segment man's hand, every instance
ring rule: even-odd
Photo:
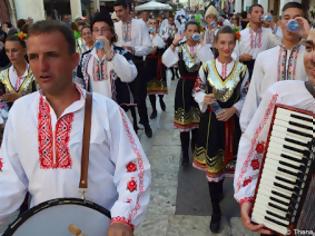
[[[271,231],[267,229],[262,225],[253,224],[251,221],[249,214],[252,207],[252,203],[250,202],[245,202],[240,205],[240,209],[241,219],[244,226],[247,229],[254,232],[263,234],[272,235],[272,231]]]
[[[225,122],[229,120],[236,112],[237,111],[235,107],[232,107],[228,108],[222,109],[222,112],[221,112],[216,116],[219,121],[221,121]]]
[[[0,98],[2,100],[8,102],[13,102],[19,98],[20,98],[20,95],[17,93],[7,93],[3,94]]]
[[[241,62],[245,62],[248,61],[253,60],[253,59],[252,55],[246,53],[241,55],[240,55],[239,59]]]
[[[132,228],[128,225],[123,223],[114,223],[110,225],[108,231],[108,236],[133,236],[133,232]]]
[[[305,39],[307,38],[311,28],[308,22],[305,18],[301,17],[296,17],[295,19],[299,24],[301,27],[300,31],[299,32],[300,36]]]
[[[216,101],[215,97],[213,93],[209,94],[207,94],[204,96],[204,100],[203,101],[206,105],[210,105]]]

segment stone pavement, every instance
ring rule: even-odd
[[[158,116],[155,120],[151,120],[151,126],[153,130],[153,136],[150,140],[144,135],[143,131],[139,131],[139,137],[151,164],[152,172],[151,200],[149,208],[144,221],[135,231],[135,236],[207,236],[211,235],[230,236],[251,236],[258,235],[248,232],[243,228],[239,217],[223,218],[222,221],[221,233],[217,234],[211,233],[209,229],[210,216],[182,215],[176,215],[176,198],[178,182],[178,176],[180,161],[180,147],[179,132],[173,128],[174,98],[174,91],[178,80],[174,81],[168,81],[169,89],[169,94],[164,98],[167,108],[165,112],[161,111],[158,100],[157,101]],[[150,116],[151,107],[147,98],[147,105]],[[224,186],[232,188],[231,183],[230,186]],[[208,201],[209,197],[203,201]],[[233,209],[233,211],[238,211],[238,209]]]

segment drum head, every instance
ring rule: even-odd
[[[90,201],[72,198],[63,198],[61,199],[55,199],[40,204],[21,215],[16,221],[12,223],[3,235],[4,236],[33,236],[37,235],[54,236],[70,236],[76,234],[71,234],[68,228],[70,224],[76,225],[82,232],[85,236],[94,236],[107,235],[108,227],[110,223],[110,214],[108,210]]]

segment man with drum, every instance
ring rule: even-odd
[[[27,192],[31,195],[31,207],[51,199],[60,198],[80,198],[79,185],[83,127],[85,100],[87,93],[72,82],[72,71],[78,64],[79,56],[75,51],[75,42],[72,32],[66,25],[53,21],[41,21],[34,24],[29,30],[29,37],[27,43],[27,52],[32,70],[41,90],[16,101],[9,115],[0,152],[0,226],[6,223],[8,216],[14,212],[20,207]],[[149,202],[150,166],[147,158],[135,133],[132,128],[124,111],[113,101],[98,94],[93,94],[92,103],[92,116],[89,152],[90,156],[88,182],[89,186],[85,198],[111,211],[111,223],[108,229],[108,236],[133,236],[133,227],[141,222]],[[89,231],[83,233],[89,236]]]

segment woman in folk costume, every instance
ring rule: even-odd
[[[83,25],[80,31],[81,35],[81,44],[79,45],[80,47],[80,53],[83,54],[83,53],[92,49],[94,45],[94,38],[93,40],[91,29],[89,25],[85,24],[86,25]]]
[[[231,55],[236,44],[236,35],[231,27],[224,25],[218,32],[215,38],[215,45],[219,54],[216,59],[203,63],[199,71],[199,77],[195,83],[194,92],[194,97],[200,108],[201,112],[199,130],[199,135],[196,144],[194,155],[193,166],[199,169],[206,171],[213,212],[210,224],[210,230],[215,233],[219,232],[220,225],[221,213],[219,202],[223,197],[223,183],[227,165],[237,153],[237,147],[241,133],[238,120],[238,114],[240,113],[246,95],[248,83],[248,71],[246,66],[240,62],[234,61]]]
[[[0,88],[1,110],[1,114],[2,118],[7,119],[6,113],[12,105],[15,100],[23,96],[36,90],[36,86],[33,74],[26,59],[26,45],[25,41],[27,36],[24,32],[18,32],[20,33],[8,35],[5,42],[5,51],[10,61],[11,65],[10,67],[0,72]]]
[[[165,52],[162,57],[162,63],[169,68],[178,62],[179,69],[181,76],[177,85],[175,97],[175,108],[174,127],[180,130],[180,136],[182,152],[182,165],[188,166],[189,162],[189,153],[190,131],[192,131],[192,145],[195,141],[197,136],[197,129],[199,125],[199,116],[200,112],[197,104],[192,97],[192,91],[195,81],[198,76],[198,71],[201,65],[201,63],[209,60],[213,58],[212,52],[207,48],[199,43],[200,37],[198,24],[195,22],[187,22],[184,33],[186,40],[179,43],[182,39],[181,35],[176,35],[172,44]]]
[[[162,62],[161,58],[163,53],[165,49],[166,44],[157,32],[158,25],[157,20],[152,18],[148,20],[148,26],[153,48],[151,52],[146,59],[146,74],[149,80],[147,86],[147,90],[152,108],[152,114],[150,115],[150,119],[153,119],[157,117],[156,102],[156,95],[158,95],[160,104],[162,110],[165,111],[166,107],[165,102],[164,104],[163,98],[164,94],[167,94],[166,73],[166,69]]]

